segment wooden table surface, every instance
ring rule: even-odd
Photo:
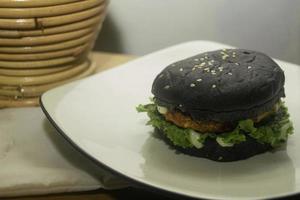
[[[144,199],[146,198],[158,200],[163,199],[172,199],[167,197],[160,194],[156,193],[137,188],[130,187],[132,188],[128,188],[117,190],[106,190],[100,189],[95,191],[85,192],[71,193],[48,195],[27,197],[9,198],[12,200],[112,200],[133,199],[131,200],[138,199]],[[99,73],[105,70],[110,69],[119,65],[127,62],[137,57],[135,56],[101,52],[99,53],[95,53],[92,55],[97,64],[97,68],[96,73]]]

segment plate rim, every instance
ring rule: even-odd
[[[178,193],[178,192],[159,187],[154,184],[149,184],[133,178],[114,169],[95,158],[83,149],[75,142],[59,127],[55,121],[48,112],[44,103],[43,99],[49,91],[52,91],[58,88],[54,88],[42,94],[39,99],[40,105],[41,108],[47,118],[60,135],[77,151],[90,160],[98,166],[103,168],[107,170],[113,174],[119,176],[129,182],[133,183],[134,186],[139,186],[144,189],[148,191],[156,192],[157,194],[161,194],[165,196],[170,197],[177,199],[185,198],[194,199],[198,199],[202,198],[210,200],[220,200],[225,198],[204,197],[198,196],[200,197],[193,196],[183,193]],[[147,56],[154,53],[164,51],[168,49],[190,43],[197,42],[203,42],[218,43],[216,44],[231,46],[231,45],[226,44],[213,41],[205,40],[193,40],[181,43],[180,43],[163,48],[140,57],[136,59],[124,64],[126,65],[129,63],[134,62]],[[299,192],[282,194],[281,195],[266,197],[258,197],[261,198],[265,198],[278,199],[287,198],[300,197],[300,190]],[[80,80],[58,87],[60,88],[72,84],[72,83],[82,81]],[[251,199],[251,197],[241,197],[241,199]],[[117,68],[107,69],[106,72],[112,70]],[[294,64],[293,62],[289,64]],[[229,199],[229,197],[224,199]],[[122,64],[118,66],[122,66]],[[85,78],[83,81],[87,79]]]

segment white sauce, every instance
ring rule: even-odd
[[[195,132],[197,131],[191,130],[189,133],[189,139],[190,141],[193,145],[194,146],[199,149],[203,147],[203,144],[198,141],[198,140],[200,137],[199,133]]]
[[[160,114],[165,114],[169,111],[168,110],[166,107],[158,106],[157,105],[157,109]]]
[[[216,140],[219,145],[223,147],[231,147],[235,144],[229,143],[225,143],[221,137],[217,137]]]

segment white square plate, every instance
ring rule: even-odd
[[[47,92],[41,98],[42,106],[46,114],[59,131],[63,135],[76,147],[96,161],[116,172],[142,184],[170,192],[196,198],[229,199],[248,199],[267,198],[292,195],[300,192],[300,137],[298,133],[300,122],[299,114],[300,108],[300,66],[277,60],[278,64],[284,69],[286,77],[286,102],[289,109],[296,133],[290,137],[286,151],[279,151],[275,153],[267,153],[255,156],[246,160],[227,163],[214,162],[209,160],[176,153],[161,140],[152,136],[153,129],[145,124],[148,119],[146,115],[137,113],[135,107],[139,104],[149,102],[152,82],[157,74],[166,66],[175,61],[206,51],[230,47],[222,44],[205,41],[193,41],[168,48],[140,58],[117,68],[98,74],[83,80],[71,83]]]

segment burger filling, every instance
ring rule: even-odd
[[[178,111],[169,111],[165,108],[164,108],[166,111],[163,113],[159,111],[162,109],[159,105],[158,107],[158,111],[164,116],[166,120],[171,122],[180,127],[185,128],[189,128],[199,132],[206,133],[208,132],[213,133],[220,133],[233,130],[235,126],[234,127],[234,123],[230,122],[224,122],[208,121],[204,121],[194,120],[189,116],[183,114],[182,112]],[[253,122],[257,123],[277,112],[279,107],[277,103],[271,111],[267,111],[252,119],[254,121]]]
[[[140,112],[147,112],[150,119],[147,123],[160,130],[176,145],[184,148],[193,147],[199,148],[203,147],[204,143],[207,138],[211,138],[215,139],[217,143],[223,147],[231,147],[239,143],[246,141],[246,135],[254,138],[261,143],[267,143],[274,147],[279,146],[285,142],[290,134],[293,132],[293,127],[288,114],[287,109],[281,101],[275,105],[273,109],[258,116],[252,119],[246,119],[235,122],[198,121],[195,120],[179,111],[173,110],[168,110],[167,108],[159,106],[155,103],[144,105],[139,105],[136,109]],[[267,121],[262,124],[261,121]]]

